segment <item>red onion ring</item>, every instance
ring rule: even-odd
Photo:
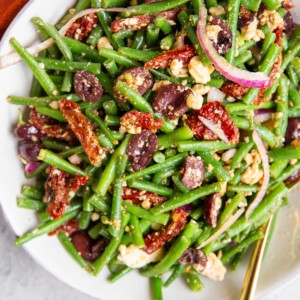
[[[269,77],[265,74],[261,72],[252,72],[244,70],[239,69],[230,64],[226,61],[224,57],[220,56],[213,46],[212,42],[208,38],[206,33],[207,13],[207,9],[201,5],[199,15],[199,21],[197,25],[197,36],[200,44],[202,48],[207,56],[212,62],[215,68],[223,75],[228,79],[241,85],[249,87],[260,88],[266,88],[270,85],[271,81]]]
[[[38,162],[29,162],[25,167],[25,173],[29,175],[33,173],[40,165],[40,163]]]
[[[262,123],[271,119],[272,117],[272,113],[275,111],[272,109],[259,109],[254,111],[254,116],[253,118],[255,123]]]
[[[87,9],[80,12],[73,16],[59,31],[60,35],[65,35],[68,30],[72,25],[75,21],[84,16],[92,13],[96,13],[102,11],[118,12],[122,12],[126,10],[129,11],[134,11],[133,9],[121,8],[106,8],[108,9],[100,8],[90,8],[92,9]],[[4,68],[22,61],[22,58],[15,52],[7,54],[6,54],[0,57],[0,69]],[[54,42],[55,41],[51,38],[39,44],[30,47],[25,49],[29,52],[29,53],[33,55],[37,55],[40,52],[50,47]]]
[[[268,156],[267,151],[260,136],[259,135],[256,130],[254,130],[252,136],[253,140],[257,147],[257,149],[261,157],[264,175],[262,185],[255,198],[247,209],[246,213],[245,214],[246,219],[248,219],[256,207],[257,207],[264,197],[266,193],[268,186],[270,178],[269,160]]]

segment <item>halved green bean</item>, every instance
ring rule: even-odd
[[[238,145],[234,144],[230,144],[220,141],[178,141],[177,143],[177,147],[180,152],[187,151],[212,151],[225,150],[229,149],[234,148]]]
[[[48,69],[60,71],[71,72],[75,72],[83,70],[96,75],[101,73],[101,66],[99,63],[95,63],[87,62],[89,63],[83,62],[77,62],[65,61],[47,58],[41,58],[37,57],[35,60],[41,65]]]
[[[140,230],[139,220],[137,216],[133,215],[130,216],[129,226],[130,232],[133,242],[134,245],[138,247],[142,247],[145,246],[145,245],[141,229]]]
[[[46,205],[45,203],[40,200],[33,199],[21,197],[17,197],[17,205],[18,207],[32,210],[37,211],[44,209],[45,209]]]
[[[128,203],[129,202],[124,201],[123,204],[124,208],[125,206],[126,211],[138,217],[149,221],[154,222],[165,225],[167,224],[169,219],[169,215],[160,213],[159,215],[155,215],[149,210],[148,210],[136,205]]]
[[[221,190],[221,184],[218,182],[207,185],[205,185],[190,191],[185,194],[180,195],[176,196],[157,206],[156,206],[150,210],[154,215],[158,215],[169,211],[184,205],[189,204],[198,199],[211,194],[217,192]]]
[[[129,181],[128,182],[128,186],[141,190],[152,192],[162,196],[170,197],[173,193],[173,190],[170,188],[147,181],[137,179],[133,179]]]
[[[35,238],[39,236],[50,232],[54,230],[62,225],[66,222],[74,218],[78,215],[79,211],[80,210],[77,210],[64,214],[61,218],[53,220],[52,220],[38,227],[32,231],[27,233],[22,236],[21,236],[15,240],[15,245],[18,247]]]
[[[121,144],[115,151],[111,157],[109,162],[102,173],[97,184],[96,185],[94,189],[96,193],[101,195],[105,195],[114,179],[116,170],[117,163],[119,156],[124,154],[126,150],[127,145],[131,137],[131,135],[127,135],[124,139]]]
[[[151,277],[150,280],[152,294],[153,300],[163,300],[162,289],[162,281],[160,277]]]
[[[146,168],[142,170],[129,174],[122,178],[124,180],[128,180],[133,178],[142,177],[145,175],[152,174],[167,168],[174,167],[182,163],[187,155],[187,153],[182,153],[177,155],[176,155],[173,157],[167,159],[162,163],[153,165]]]
[[[33,73],[36,78],[39,82],[45,91],[47,95],[50,95],[55,96],[58,94],[58,90],[54,83],[52,81],[49,76],[43,68],[36,61],[34,57],[13,38],[11,38],[10,41],[11,44],[19,55],[21,56]]]
[[[183,276],[191,290],[195,292],[197,292],[201,291],[204,287],[204,286],[199,277],[199,273],[196,270],[192,269],[188,272],[185,272],[184,271]]]

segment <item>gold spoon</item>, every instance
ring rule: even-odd
[[[264,237],[256,243],[250,262],[247,271],[243,284],[241,293],[240,300],[253,300],[255,295],[258,280],[262,261],[268,238],[273,218],[273,215],[271,215],[263,230],[264,232]]]

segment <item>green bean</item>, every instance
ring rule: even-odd
[[[189,247],[193,233],[197,228],[198,226],[196,222],[192,220],[186,226],[179,238],[176,239],[176,240],[167,253],[160,261],[160,262],[155,265],[150,267],[145,270],[142,271],[142,275],[149,277],[159,276],[169,270],[169,269],[181,256],[188,247]]]
[[[110,260],[117,249],[122,239],[124,233],[124,229],[126,226],[129,220],[129,215],[127,214],[122,216],[122,227],[118,234],[118,236],[111,239],[108,245],[105,249],[101,256],[94,261],[93,264],[94,269],[93,274],[95,275],[99,274],[102,269]]]
[[[154,222],[165,225],[167,224],[169,219],[169,215],[168,214],[164,214],[154,215],[151,211],[138,206],[133,204],[128,203],[125,201],[124,200],[123,205],[127,212],[138,217],[149,221]]]
[[[106,60],[104,59],[103,59],[95,49],[90,48],[90,46],[89,46],[84,43],[78,41],[74,39],[66,37],[63,37],[63,39],[69,47],[71,50],[73,54],[77,54],[82,56],[86,59],[88,59],[94,62],[98,63],[102,63]]]
[[[85,112],[87,117],[91,120],[97,124],[97,125],[109,140],[113,145],[117,145],[119,143],[113,136],[110,130],[106,125],[105,123],[100,116],[98,116],[90,109],[86,109]]]
[[[188,269],[188,265],[182,265],[178,264],[174,269],[172,273],[164,284],[164,287],[168,287],[171,283],[181,276],[184,272],[185,271]]]
[[[300,108],[292,108],[294,109],[290,109],[288,113],[288,116],[289,118],[300,117]]]
[[[177,144],[178,151],[182,152],[185,151],[214,151],[225,150],[233,148],[237,147],[236,146],[235,144],[230,144],[220,141],[178,141]]]
[[[294,30],[289,39],[289,48],[291,48],[296,44],[300,42],[300,27],[299,24],[295,30]]]
[[[112,59],[107,59],[103,64],[104,66],[107,70],[110,76],[115,77],[119,72],[118,66],[117,66],[116,62]]]
[[[79,253],[78,252],[73,244],[70,240],[66,233],[63,231],[62,231],[58,233],[58,238],[67,252],[71,255],[78,264],[83,268],[88,271],[92,271],[92,265],[82,257],[83,256]]]
[[[165,156],[162,152],[158,151],[153,154],[153,158],[154,162],[159,163],[161,163],[165,161]]]
[[[151,69],[149,69],[152,74],[153,74],[161,80],[165,80],[169,81],[173,83],[181,84],[181,80],[180,79],[171,77],[157,70],[153,69],[149,68]]]
[[[46,149],[41,149],[38,156],[38,159],[43,161],[49,164],[67,172],[73,175],[78,174],[82,176],[83,176],[87,175],[81,169],[76,166],[73,165],[56,154]]]
[[[158,51],[140,50],[124,47],[120,47],[118,50],[118,51],[121,55],[125,55],[127,57],[144,62],[146,62],[152,59],[158,55],[159,53]]]
[[[249,248],[249,246],[247,246],[243,248],[244,249],[240,251],[240,252],[235,255],[231,262],[231,267],[233,271],[237,270],[237,268],[241,261],[243,260],[246,253]]]
[[[86,40],[86,43],[94,47],[97,45],[98,41],[103,35],[103,30],[101,26],[97,24],[93,29]]]
[[[126,5],[127,5],[128,1],[126,0],[102,0],[101,3],[104,9],[105,8],[118,7],[122,7]]]
[[[198,220],[202,215],[203,217],[204,211],[203,207],[197,207],[190,215],[191,218],[195,220]]]
[[[167,35],[168,34],[172,32],[172,28],[170,24],[163,16],[159,15],[158,15],[154,21],[154,23],[163,33]]]
[[[144,169],[130,174],[122,178],[124,180],[128,180],[133,178],[142,177],[146,175],[155,173],[167,168],[174,167],[182,163],[187,155],[186,153],[182,153],[177,155],[176,155],[173,157],[166,159],[163,163],[157,164],[155,164]]]
[[[217,192],[221,190],[221,184],[218,182],[209,185],[205,185],[178,196],[176,196],[157,206],[156,206],[150,210],[154,215],[158,215],[169,211],[184,205],[189,204],[198,199],[211,194]]]
[[[152,23],[147,26],[146,39],[146,43],[148,47],[152,47],[152,46],[156,45],[159,35],[160,30],[156,26],[156,25]]]
[[[232,34],[232,46],[228,51],[225,56],[226,60],[231,64],[233,63],[235,57],[236,47],[236,40],[238,20],[240,9],[240,0],[229,0],[228,3],[228,24]],[[236,57],[235,62],[238,60]]]
[[[66,122],[66,120],[61,112],[58,110],[46,107],[37,107],[36,109],[38,113],[48,116],[52,118],[61,122]]]
[[[150,280],[152,294],[153,300],[163,300],[162,289],[162,281],[160,277],[151,277]]]
[[[210,153],[206,152],[197,152],[197,153],[203,160],[206,164],[207,165],[211,165],[213,169],[212,170],[213,173],[215,174],[219,181],[228,181],[231,177],[227,172],[222,165],[220,161],[216,160]]]
[[[243,45],[238,48],[238,55],[242,54],[243,53],[250,48],[256,44],[257,43],[253,40],[248,40],[250,41],[246,41]]]
[[[239,102],[229,103],[225,105],[225,107],[228,113],[233,113],[237,111],[248,110],[267,109],[275,107],[275,103],[272,101],[267,101],[269,102],[264,102],[261,104],[257,106],[258,105],[253,105],[242,103],[244,102]]]
[[[187,0],[171,0],[167,1],[157,2],[146,4],[142,4],[134,6],[129,6],[127,12],[126,10],[123,14],[122,12],[121,15],[126,17],[134,15],[149,14],[153,14],[172,9],[180,6],[189,1]]]
[[[252,141],[248,141],[250,142],[243,143],[243,144],[237,151],[232,159],[231,166],[230,166],[232,170],[238,167],[247,153],[253,148],[254,144]]]
[[[122,142],[119,147],[115,151],[111,157],[109,162],[102,173],[97,184],[96,185],[94,189],[96,193],[101,195],[105,195],[114,179],[116,170],[117,163],[119,156],[124,154],[128,143],[131,137],[130,135],[127,135]]]
[[[197,292],[201,291],[202,290],[204,286],[199,277],[199,273],[196,270],[192,269],[188,272],[183,273],[183,276],[189,286],[192,291]]]
[[[107,126],[119,126],[120,124],[120,117],[118,116],[108,115],[108,113],[105,117],[105,120],[104,121]]]
[[[86,211],[82,211],[80,214],[78,221],[78,225],[80,229],[84,230],[87,229],[90,223],[91,219],[91,212]]]
[[[139,30],[137,31],[132,44],[131,47],[133,49],[139,50],[143,49],[143,46],[144,48],[146,38],[143,31],[141,30]]]
[[[36,188],[29,185],[24,185],[22,186],[22,190],[21,192],[23,196],[36,200],[42,200],[44,193],[41,189]]]
[[[271,69],[276,61],[281,49],[278,45],[274,44],[272,44],[268,50],[260,66],[259,70],[267,75],[270,73]],[[250,88],[247,93],[243,96],[243,100],[246,104],[250,104],[255,100],[259,93],[260,89],[256,88]]]
[[[189,17],[187,13],[188,12],[182,11],[177,16],[178,19],[181,24],[182,28],[183,27],[187,33],[187,35],[197,53],[197,54],[202,62],[203,62],[205,66],[207,66],[211,64],[210,60],[207,57],[199,43],[195,30],[191,25],[189,21]]]
[[[246,200],[243,194],[242,193],[238,193],[235,197],[231,199],[231,200],[225,207],[221,214],[218,222],[218,226],[219,226],[225,223],[227,220],[234,212],[237,208],[238,206],[241,202],[245,202],[246,204]]]
[[[32,210],[37,211],[44,209],[45,209],[46,205],[45,203],[40,200],[33,199],[21,197],[17,197],[17,205],[18,207]]]
[[[99,52],[100,55],[108,59],[113,59],[114,61],[122,66],[130,68],[137,66],[138,66],[138,62],[132,59],[121,55],[116,51],[111,49],[105,48],[101,48],[101,49]]]
[[[292,106],[296,108],[299,108],[300,106],[300,95],[296,89],[297,88],[292,87],[292,84],[291,86],[290,84],[288,93],[289,99],[292,103]]]
[[[252,54],[250,50],[248,50],[243,53],[239,55],[234,59],[234,63],[233,64],[234,66],[238,66],[245,63],[251,59],[253,58]]]
[[[40,174],[44,171],[45,171],[48,165],[49,164],[43,163],[42,163],[31,173],[30,174],[25,172],[25,176],[28,180],[29,179],[33,178]]]
[[[296,44],[287,51],[284,56],[283,59],[281,66],[281,73],[283,73],[286,68],[293,59],[297,56],[300,51],[300,42],[299,42]]]
[[[286,69],[286,72],[288,77],[290,81],[294,86],[294,87],[298,86],[299,79],[296,72],[295,71],[292,65],[290,63]]]
[[[296,159],[300,159],[300,148],[286,147],[282,148],[274,149],[268,152],[270,159],[271,157],[274,161],[283,160]]]
[[[218,2],[217,0],[207,0],[206,3],[207,7],[210,8],[215,6],[219,3]]]
[[[36,61],[34,57],[13,38],[11,38],[10,41],[11,45],[13,46],[16,51],[25,62],[29,68],[30,68],[33,73],[35,77],[39,82],[45,91],[47,95],[51,95],[55,96],[58,94],[58,90],[54,83],[52,81],[49,76],[46,72]]]
[[[177,172],[172,176],[172,180],[173,182],[180,192],[185,193],[189,192],[191,190],[188,188],[182,183],[181,178],[181,174],[178,172]]]
[[[133,215],[130,216],[129,226],[130,232],[133,242],[134,245],[138,247],[144,247],[145,245],[141,229],[140,230],[139,220],[137,216]]]
[[[181,127],[168,134],[158,136],[158,149],[162,150],[163,149],[169,148],[170,146],[174,144],[178,141],[188,140],[193,138],[193,133],[191,129],[187,126],[182,126],[184,127]]]
[[[276,36],[276,34],[272,32],[268,32],[270,33],[267,33],[263,42],[261,53],[262,57],[264,57],[264,56],[267,52],[271,45],[275,42]]]
[[[103,227],[104,226],[101,221],[100,221],[89,230],[88,233],[91,238],[96,239],[100,236],[99,232]]]
[[[101,73],[101,65],[98,63],[82,62],[64,61],[55,59],[45,58],[41,58],[37,57],[35,60],[40,64],[38,65],[42,65],[47,69],[69,72],[75,72],[83,70],[96,75]]]
[[[258,11],[258,10],[260,6],[261,0],[241,0],[241,2],[244,6],[250,10],[254,11]]]
[[[281,201],[281,199],[288,191],[288,190],[283,183],[279,183],[275,189],[271,191],[257,207],[253,212],[249,218],[248,220],[243,216],[238,220],[228,229],[227,233],[229,237],[232,237],[236,235],[241,232],[249,226],[261,220],[269,214],[272,213],[273,209],[278,206],[278,205]]]
[[[297,171],[299,170],[300,166],[300,162],[295,163],[297,164],[287,166],[284,170],[274,181],[274,183],[281,182],[285,180]]]
[[[27,233],[22,236],[21,236],[15,240],[15,245],[18,247],[35,238],[39,236],[50,232],[54,230],[59,227],[66,222],[74,218],[78,215],[79,211],[80,210],[75,210],[68,213],[64,214],[61,218],[50,221],[38,227],[32,231]]]
[[[244,240],[240,243],[224,253],[221,260],[223,264],[227,264],[233,256],[240,252],[251,244],[258,240],[263,238],[264,236],[264,234],[259,230],[254,233],[250,235]]]
[[[266,5],[269,10],[274,10],[278,9],[281,5],[281,1],[279,0],[262,0],[262,2]]]
[[[165,51],[170,50],[172,47],[174,43],[175,39],[175,34],[172,33],[163,38],[160,42],[160,48]]]
[[[173,195],[173,190],[170,188],[147,181],[137,179],[133,179],[129,181],[128,180],[128,185],[133,188],[141,190],[147,191],[158,194],[159,195],[169,197]]]
[[[275,126],[274,131],[275,135],[279,137],[281,140],[281,144],[283,143],[288,123],[288,80],[287,78],[282,76],[279,81],[278,91],[277,104],[277,112],[275,115]]]
[[[155,184],[162,184],[162,181],[167,178],[173,175],[175,171],[173,168],[172,168],[165,170],[161,170],[161,171],[154,174],[152,182]]]
[[[213,231],[212,227],[206,226],[208,227],[205,227],[203,231],[202,231],[200,235],[197,239],[196,241],[196,245],[197,247],[199,246],[212,235],[212,231]]]
[[[126,275],[130,272],[134,270],[133,269],[126,266],[123,267],[119,270],[113,274],[109,277],[109,281],[113,283],[114,282],[115,282],[121,278]]]
[[[270,173],[271,177],[275,179],[279,177],[279,176],[287,166],[288,164],[288,160],[284,158],[285,159],[276,160],[275,163],[274,161],[270,167]]]
[[[258,188],[258,186],[256,185],[252,185],[240,184],[236,186],[232,185],[228,185],[227,189],[229,192],[233,192],[242,193],[242,192],[247,193],[257,192]]]

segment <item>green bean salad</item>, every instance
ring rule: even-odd
[[[13,37],[10,42],[16,52],[0,57],[0,69],[23,60],[34,75],[29,96],[12,95],[7,98],[11,104],[27,106],[28,116],[19,112],[19,122],[14,133],[19,143],[19,155],[25,167],[25,178],[35,179],[35,185],[24,185],[16,203],[19,207],[36,211],[41,223],[38,227],[16,239],[16,246],[20,246],[43,234],[56,235],[65,249],[83,269],[96,276],[107,266],[110,272],[109,281],[115,282],[136,268],[142,276],[150,277],[153,299],[162,299],[162,289],[181,277],[192,291],[202,291],[202,276],[219,281],[223,279],[228,268],[235,270],[251,244],[264,237],[262,228],[272,215],[276,215],[281,207],[287,204],[287,191],[300,179],[300,96],[299,91],[300,69],[300,27],[294,22],[290,9],[294,6],[290,0],[223,0],[170,0],[166,1],[148,0],[79,0],[56,25],[52,25],[35,16],[31,21],[40,35],[41,43],[26,49]]]

